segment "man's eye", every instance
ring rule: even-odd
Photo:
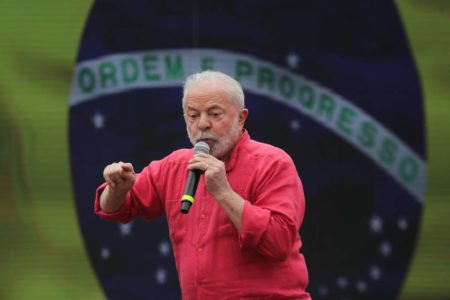
[[[188,114],[187,117],[191,122],[197,120],[198,118],[198,114]]]
[[[211,112],[210,115],[211,116],[215,118],[217,118],[221,116],[221,112]]]

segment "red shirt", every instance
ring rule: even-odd
[[[188,214],[181,214],[180,203],[188,173],[187,168],[189,159],[193,157],[193,149],[178,150],[161,160],[151,162],[137,177],[134,186],[128,194],[124,204],[118,211],[109,214],[101,211],[98,200],[105,184],[98,188],[95,203],[95,212],[103,218],[127,222],[138,216],[148,219],[152,219],[162,214],[167,218],[183,299],[311,299],[305,290],[308,282],[308,275],[304,257],[299,251],[301,247],[301,240],[298,232],[303,219],[305,204],[302,186],[294,164],[290,157],[282,150],[273,146],[251,140],[246,130],[225,164],[228,180],[231,186],[245,201],[243,211],[241,233],[237,230],[223,210],[211,195],[207,192],[203,177],[200,179],[194,202]]]

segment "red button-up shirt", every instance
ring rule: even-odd
[[[194,202],[188,214],[181,214],[180,205],[188,172],[187,168],[189,159],[193,157],[193,149],[178,150],[161,160],[151,162],[138,176],[122,207],[114,213],[106,213],[100,210],[98,199],[106,184],[98,188],[95,203],[95,212],[103,218],[127,222],[138,216],[150,220],[164,213],[167,220],[182,292],[183,299],[311,299],[305,290],[308,282],[308,275],[304,257],[299,251],[301,247],[301,240],[298,233],[303,217],[305,208],[303,189],[294,164],[290,157],[281,149],[251,140],[246,130],[225,164],[227,176],[230,185],[245,201],[242,218],[242,227],[240,233],[206,188],[203,177],[200,179]]]

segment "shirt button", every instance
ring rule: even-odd
[[[205,219],[206,215],[207,214],[201,214],[200,218],[203,219]]]
[[[197,249],[197,252],[201,252],[202,250],[201,246],[200,248],[199,246]]]

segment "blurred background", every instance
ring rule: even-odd
[[[89,172],[78,162],[91,161],[90,145],[83,146],[79,119],[86,111],[102,107],[70,107],[70,102],[73,76],[77,62],[111,53],[95,46],[95,34],[89,35],[85,28],[95,28],[95,11],[112,11],[107,1],[81,1],[13,1],[5,0],[0,2],[0,299],[91,299],[114,298],[112,283],[103,274],[118,271],[115,265],[101,266],[103,260],[95,258],[96,236],[88,236],[90,211],[83,209],[90,206],[92,200],[81,193],[92,188],[83,186],[88,179],[94,187],[101,179],[101,169],[97,174]],[[407,274],[395,277],[394,293],[398,299],[450,299],[450,221],[447,216],[450,211],[450,163],[447,157],[450,147],[450,1],[434,1],[404,0],[384,3],[393,3],[402,25],[412,61],[416,68],[411,85],[419,82],[410,108],[420,112],[408,114],[408,97],[400,95],[404,109],[398,114],[399,124],[416,116],[418,124],[402,129],[402,137],[416,144],[427,167],[425,194],[420,208],[417,227],[408,243],[407,259],[395,258],[405,264],[400,269]],[[164,278],[168,276],[168,282],[176,282],[173,268],[156,274],[156,282],[148,285],[157,289],[148,299],[159,299],[169,287]],[[320,271],[314,252],[319,244],[305,243],[305,257],[310,256],[312,279],[321,278],[316,273]],[[333,299],[324,287],[311,281],[312,294],[320,298]],[[307,242],[320,239],[308,230],[318,230],[307,217],[303,234]],[[263,111],[257,111],[254,122],[249,125],[252,133],[261,127],[265,116]],[[168,1],[178,8],[172,14],[183,15],[182,8],[188,1]],[[308,75],[325,85],[328,79],[315,74],[313,64]],[[355,294],[351,299],[384,299],[375,292],[371,296]],[[308,165],[300,171],[306,187],[310,186],[308,179]],[[111,250],[100,246],[101,259],[109,258]],[[168,253],[164,241],[164,234],[160,234],[160,253]],[[337,289],[346,287],[346,277],[338,277]],[[269,139],[278,134],[276,130],[268,136],[261,134],[260,139]],[[116,45],[117,52],[134,50]],[[272,107],[261,99],[262,106],[270,112]],[[390,19],[375,19],[381,26]],[[144,164],[144,159],[140,153],[137,158],[138,163]],[[144,125],[151,128],[161,124],[156,122]],[[95,136],[91,136],[86,142],[95,144]],[[300,118],[302,126],[308,127],[308,121]],[[280,120],[289,113],[280,110]],[[148,157],[161,155],[158,149]],[[324,206],[310,206],[315,209],[311,215]],[[111,13],[109,19],[120,25]],[[367,7],[372,7],[375,2],[367,1]],[[355,4],[349,4],[348,11],[352,11]],[[124,235],[129,228],[119,228]],[[296,145],[287,145],[288,149],[295,149]],[[270,61],[277,61],[275,53]],[[295,129],[297,122],[288,126]],[[258,16],[253,16],[254,22],[258,22]],[[162,260],[156,254],[153,260]],[[137,145],[142,149],[150,145]],[[322,8],[327,6],[326,1],[321,4]],[[386,32],[386,39],[393,37]],[[116,155],[128,155],[119,151]],[[312,200],[317,195],[311,192]]]

